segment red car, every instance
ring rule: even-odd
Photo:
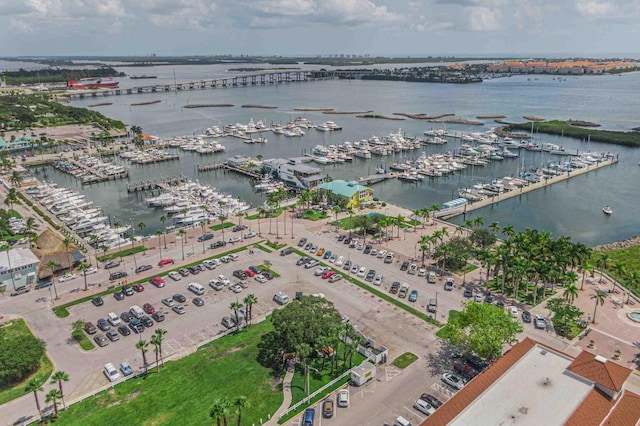
[[[143,310],[148,314],[153,314],[155,311],[154,307],[149,303],[145,303],[143,306]]]
[[[331,270],[329,271],[328,271],[323,274],[322,275],[322,279],[327,279],[331,277],[336,274],[336,272]]]
[[[174,260],[170,258],[168,259],[164,259],[160,261],[159,260],[158,266],[162,266],[170,264],[174,264]]]
[[[158,276],[157,276],[150,278],[150,283],[159,288],[161,288],[165,286],[165,283],[163,279]]]
[[[144,290],[144,286],[143,286],[139,284],[135,285],[134,284],[133,289],[137,292],[143,292]]]
[[[244,271],[247,276],[249,277],[253,277],[255,276],[255,272],[250,269],[248,269]]]

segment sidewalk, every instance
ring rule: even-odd
[[[284,412],[288,409],[291,404],[292,399],[291,388],[291,382],[294,375],[295,369],[294,367],[289,367],[283,379],[283,401],[280,407],[276,411],[271,419],[264,423],[262,425],[276,426],[280,417],[280,413]]]

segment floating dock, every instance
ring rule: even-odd
[[[383,174],[378,174],[362,177],[356,179],[357,183],[363,185],[370,185],[381,182],[386,180],[395,178],[397,176],[393,173],[387,173]]]
[[[175,177],[162,179],[152,180],[142,182],[127,184],[127,192],[130,193],[148,190],[164,188],[168,185],[169,186],[174,186],[187,181],[187,179],[183,176]]]
[[[581,168],[577,168],[556,176],[552,176],[513,191],[505,192],[474,202],[470,202],[464,206],[441,210],[435,213],[436,218],[447,220],[460,215],[491,205],[493,205],[505,200],[520,196],[527,193],[567,180],[610,165],[617,164],[619,158],[615,157],[609,157],[594,164]]]

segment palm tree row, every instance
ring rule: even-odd
[[[211,418],[216,420],[217,426],[221,426],[221,420],[225,426],[227,426],[228,422],[228,417],[230,413],[230,409],[234,407],[236,408],[235,413],[237,416],[237,425],[241,426],[242,422],[242,410],[245,409],[250,408],[250,404],[246,396],[238,396],[231,401],[225,397],[219,398],[215,400],[209,414]]]
[[[45,398],[45,402],[53,404],[55,418],[57,418],[59,410],[58,407],[58,401],[62,401],[63,409],[66,409],[66,405],[64,401],[63,382],[69,381],[69,375],[63,371],[56,371],[50,378],[50,384],[57,385],[57,388],[50,389]],[[36,406],[39,416],[42,416],[42,410],[37,392],[43,392],[44,379],[34,378],[28,382],[25,388],[26,393],[32,392],[35,400]]]

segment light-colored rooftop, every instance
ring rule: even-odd
[[[581,403],[593,388],[591,383],[567,371],[574,359],[543,346],[536,344],[478,397],[454,418],[451,425],[478,425],[478,419],[482,419],[482,424],[493,425],[506,424],[531,425],[551,425],[564,423]]]
[[[14,270],[20,267],[27,266],[38,263],[39,261],[38,257],[28,248],[14,248],[9,250],[0,252],[0,274],[10,269]]]

